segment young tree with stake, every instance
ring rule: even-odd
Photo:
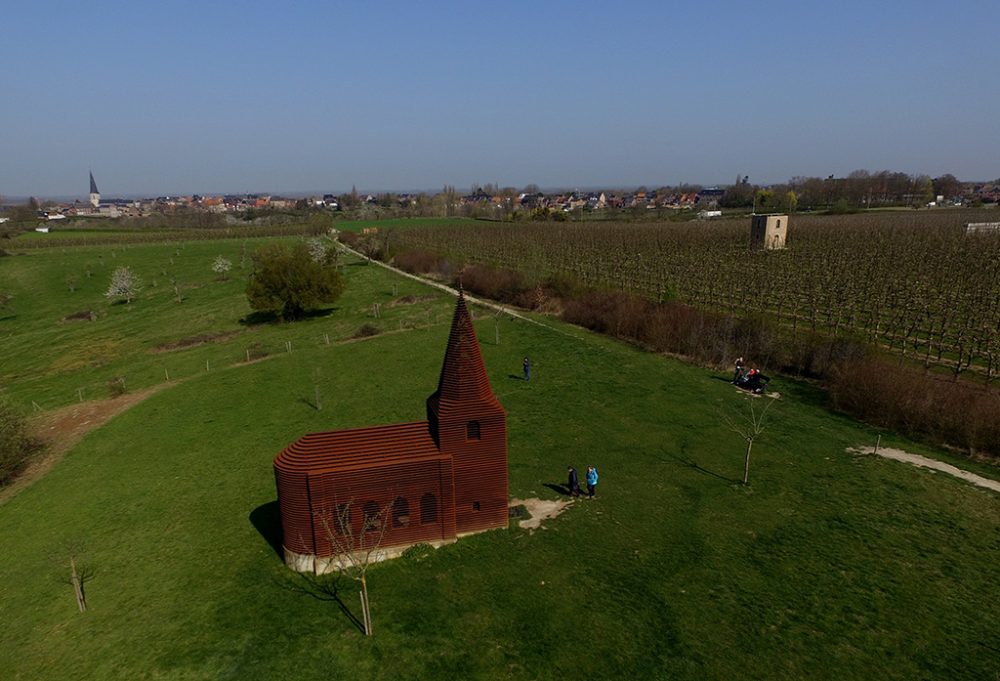
[[[760,436],[764,429],[764,423],[767,412],[773,401],[767,401],[761,409],[755,409],[754,404],[755,398],[748,397],[749,407],[749,414],[737,419],[733,419],[728,416],[723,417],[730,428],[746,441],[747,445],[745,453],[744,471],[742,483],[747,486],[748,480],[751,454],[754,441]]]
[[[331,512],[316,514],[333,551],[330,562],[337,572],[358,581],[361,586],[360,594],[365,635],[370,637],[373,632],[367,578],[367,569],[381,558],[382,546],[390,523],[392,503],[380,507],[373,502],[366,503],[362,509],[360,532],[355,527],[353,521],[354,504],[352,499],[338,506]]]
[[[219,275],[220,279],[225,280],[228,278],[228,274],[232,267],[231,261],[225,258],[221,254],[213,261],[212,270]]]

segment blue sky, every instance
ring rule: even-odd
[[[48,2],[7,3],[0,52],[0,195],[84,195],[91,167],[104,195],[263,191],[267,192],[434,189],[448,183],[465,190],[475,183],[574,187],[728,183],[741,173],[762,184],[801,175],[843,175],[855,169],[887,169],[982,180],[1000,177],[1000,89],[996,72],[1000,16],[990,2],[773,2],[767,3],[573,2],[444,3],[440,2]]]

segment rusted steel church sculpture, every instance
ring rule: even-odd
[[[339,522],[348,508],[351,536],[363,538],[365,515],[389,508],[382,547],[403,547],[420,542],[441,545],[469,533],[508,526],[508,497],[506,413],[492,391],[463,294],[459,294],[437,390],[427,399],[427,421],[307,434],[279,453],[274,461],[286,565],[300,571],[324,571],[336,550],[335,533],[345,533]]]

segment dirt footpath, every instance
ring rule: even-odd
[[[83,402],[45,413],[32,420],[31,425],[34,434],[45,442],[46,448],[44,456],[30,465],[14,482],[0,492],[0,504],[4,503],[45,474],[88,433],[171,384],[165,383],[145,390],[125,394],[112,399]]]
[[[510,506],[524,505],[531,517],[529,519],[520,521],[520,526],[524,528],[532,530],[539,528],[545,529],[541,525],[542,521],[556,517],[564,511],[567,506],[571,503],[570,500],[559,500],[553,501],[543,500],[538,498],[520,499],[515,498],[510,501]]]
[[[958,468],[946,463],[919,455],[909,453],[899,449],[880,447],[877,452],[878,456],[908,463],[922,467],[943,472],[967,481],[975,485],[1000,492],[1000,481],[992,480]],[[855,447],[848,448],[848,452],[854,454],[875,454],[875,447]]]

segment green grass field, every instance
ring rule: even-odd
[[[375,635],[366,640],[329,594],[333,583],[313,584],[285,569],[279,556],[272,458],[284,445],[306,432],[423,418],[423,400],[435,389],[454,300],[373,265],[347,264],[348,290],[329,313],[290,325],[249,325],[239,268],[223,283],[208,269],[217,253],[239,262],[240,242],[41,251],[0,260],[0,288],[17,296],[0,315],[3,393],[20,404],[49,410],[85,398],[104,398],[107,378],[125,374],[131,390],[162,383],[165,367],[176,382],[91,434],[49,473],[0,507],[0,665],[4,678],[251,679],[301,678],[402,679],[561,679],[571,675],[610,679],[881,678],[996,679],[1000,673],[1000,495],[900,463],[846,454],[846,446],[874,443],[874,431],[825,409],[823,395],[811,385],[776,380],[781,397],[768,414],[769,427],[755,444],[748,488],[741,485],[743,443],[723,423],[748,401],[721,376],[547,320],[552,330],[505,318],[496,345],[494,320],[483,314],[476,326],[493,387],[509,414],[510,487],[512,496],[555,498],[567,465],[597,464],[602,476],[597,500],[577,502],[534,534],[518,528],[475,535],[438,550],[418,548],[369,572]],[[132,264],[148,284],[136,303],[111,306],[100,295],[115,264]],[[82,559],[97,573],[87,587],[89,612],[79,615],[69,586],[66,544],[83,545]],[[360,612],[355,584],[343,580],[337,593],[349,609]],[[70,294],[64,278],[90,263],[95,273]],[[245,363],[245,350],[254,341],[272,352],[265,361]],[[934,450],[883,434],[883,443],[934,455]],[[160,272],[166,269],[186,287],[180,304]],[[532,383],[516,378],[525,353],[534,359]],[[59,321],[84,308],[97,311],[96,322]],[[200,336],[216,340],[166,351],[157,347]],[[365,322],[385,331],[374,338],[351,340]],[[371,303],[382,302],[382,319],[372,317]],[[312,405],[318,385],[323,409]]]

